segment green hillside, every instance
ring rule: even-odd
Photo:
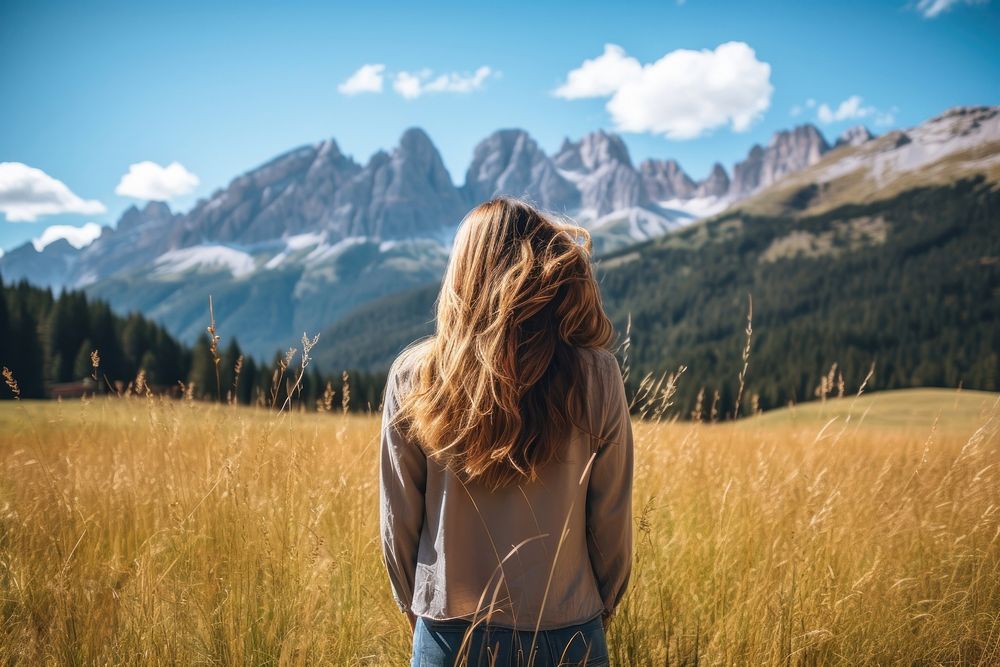
[[[917,189],[873,204],[845,206],[824,214],[804,218],[747,216],[738,211],[681,231],[636,250],[607,258],[600,278],[610,311],[621,325],[631,313],[633,366],[640,370],[689,368],[678,392],[678,405],[692,407],[701,388],[710,396],[718,389],[720,414],[732,411],[745,339],[745,317],[748,293],[753,296],[753,336],[744,408],[749,410],[754,394],[764,409],[810,400],[833,363],[839,364],[831,379],[835,394],[842,376],[847,392],[855,390],[874,363],[875,373],[868,386],[879,389],[930,386],[996,390],[1000,381],[1000,329],[996,326],[1000,300],[1000,193],[977,178],[946,187]]]

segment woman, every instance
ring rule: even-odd
[[[633,457],[631,424],[619,364],[609,350],[613,334],[589,263],[590,239],[585,229],[551,220],[520,200],[498,197],[471,210],[459,228],[438,301],[436,334],[409,347],[392,363],[385,391],[381,449],[380,517],[383,553],[396,601],[414,628],[412,665],[608,665],[604,628],[626,589],[631,567],[632,530],[631,501]]]

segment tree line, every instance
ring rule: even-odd
[[[235,338],[216,338],[207,331],[210,320],[206,304],[206,331],[190,347],[179,342],[164,327],[137,313],[121,316],[114,313],[105,301],[88,298],[83,291],[67,290],[57,294],[22,281],[7,286],[0,277],[0,362],[5,370],[5,385],[0,391],[2,398],[46,398],[60,391],[122,394],[128,392],[155,393],[205,400],[271,407],[293,406],[325,410],[374,410],[380,405],[385,373],[348,370],[326,375],[313,363],[302,366],[302,345],[290,353],[276,352],[269,364],[244,353]]]

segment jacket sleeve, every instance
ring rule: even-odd
[[[590,558],[600,594],[604,603],[604,615],[611,616],[627,588],[632,566],[632,514],[633,442],[632,426],[621,372],[616,360],[612,356],[605,373],[601,374],[603,390],[596,393],[602,397],[602,424],[598,433],[601,437],[592,466],[587,495],[587,541]]]
[[[424,519],[424,499],[426,476],[426,458],[421,448],[406,438],[399,427],[393,423],[399,406],[397,373],[391,371],[387,379],[383,407],[380,454],[380,527],[383,559],[388,573],[394,598],[401,611],[409,613],[412,604],[418,547]]]

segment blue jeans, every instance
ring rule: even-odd
[[[599,616],[582,624],[547,630],[515,630],[478,624],[469,634],[469,640],[463,644],[471,623],[460,619],[442,621],[418,617],[414,633],[411,667],[450,667],[457,665],[472,667],[546,667],[585,665],[589,667],[603,667],[609,665],[608,651],[602,620]]]

